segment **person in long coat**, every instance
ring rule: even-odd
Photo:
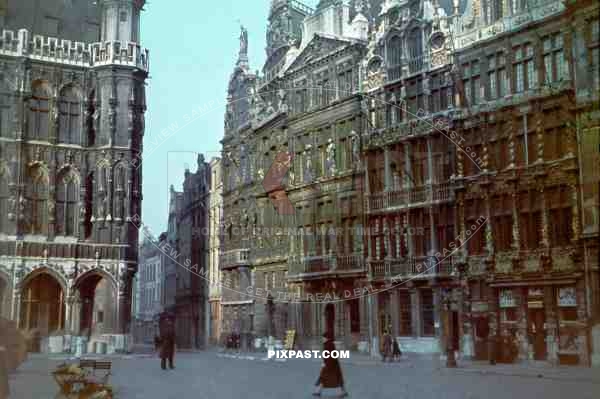
[[[396,339],[393,339],[392,344],[393,342],[392,349],[392,356],[393,360],[400,360],[402,353],[400,349],[399,345]]]
[[[315,396],[320,396],[322,388],[339,388],[341,392],[340,395],[342,397],[349,396],[344,386],[344,381],[340,365],[338,359],[334,358],[330,357],[323,359],[323,365],[321,369],[320,374],[315,384],[317,390],[312,394]],[[333,340],[333,336],[326,332],[323,337],[324,337],[323,351],[327,351],[330,353],[336,349]]]
[[[158,341],[160,347],[159,352],[161,360],[161,368],[165,371],[167,361],[168,359],[169,367],[170,369],[174,369],[173,360],[175,349],[175,333],[173,323],[171,320],[168,320],[163,330]]]
[[[387,357],[388,358],[392,359],[392,347],[393,341],[392,337],[388,331],[387,330],[383,336],[382,358],[383,362],[385,362]]]

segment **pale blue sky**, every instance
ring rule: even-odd
[[[217,1],[197,0],[159,0],[148,3],[142,16],[141,35],[142,45],[150,50],[150,77],[146,91],[147,97],[146,130],[144,140],[143,182],[143,205],[142,218],[156,235],[166,228],[169,189],[170,183],[180,190],[185,164],[189,165],[190,170],[196,171],[196,152],[204,152],[206,160],[220,154],[220,140],[223,134],[223,119],[227,85],[236,60],[239,48],[239,20],[248,29],[250,66],[252,70],[261,69],[265,58],[265,38],[270,0],[221,0]],[[216,106],[187,125],[193,111],[213,101]],[[161,133],[170,128],[174,133],[166,140],[161,139]],[[304,3],[314,6],[318,0],[309,0]]]

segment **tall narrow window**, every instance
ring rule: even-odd
[[[31,139],[44,140],[48,140],[49,116],[49,103],[50,91],[46,83],[37,81],[32,88],[32,95],[29,100],[28,109],[28,137]]]
[[[48,179],[47,175],[40,166],[30,169],[29,182],[27,186],[27,195],[30,205],[30,227],[29,231],[33,234],[47,234],[48,212]]]
[[[400,306],[400,327],[399,336],[412,336],[412,317],[411,298],[409,290],[400,290],[398,291]]]
[[[89,238],[92,233],[92,226],[93,204],[93,192],[94,176],[93,172],[87,176],[85,184],[85,199],[84,232],[85,238]]]
[[[430,288],[421,290],[422,322],[423,322],[422,329],[422,336],[432,336],[435,334],[434,321],[434,309],[433,292]]]
[[[546,203],[549,209],[549,233],[550,243],[552,247],[571,245],[572,231],[572,211],[570,191],[569,186],[557,186],[547,191],[547,196]]]
[[[396,35],[391,38],[388,42],[387,50],[388,60],[388,70],[389,80],[393,81],[401,78],[402,47],[402,41],[400,37]]]
[[[409,73],[415,73],[421,70],[423,63],[422,54],[423,50],[422,41],[422,36],[421,32],[418,28],[414,28],[409,34],[408,38],[409,58]]]
[[[8,217],[9,183],[9,179],[8,172],[4,169],[0,169],[0,232],[7,233],[8,221]]]
[[[561,33],[547,36],[543,39],[543,51],[545,83],[548,85],[568,78],[568,66],[566,62],[563,47],[563,37]]]
[[[78,193],[79,191],[75,175],[69,173],[62,178],[60,183],[57,185],[56,202],[56,231],[58,235],[71,236],[75,235],[77,230],[77,213]]]
[[[518,203],[520,214],[519,222],[520,224],[521,242],[524,249],[531,250],[538,248],[540,243],[541,223],[540,194],[538,191],[524,191],[519,196],[519,205]]]
[[[13,116],[11,114],[11,98],[10,91],[7,85],[4,81],[0,81],[0,137],[12,137],[12,130],[11,132],[12,125],[11,120]]]
[[[88,103],[86,123],[87,137],[87,145],[91,146],[95,145],[96,129],[96,123],[97,113],[95,97],[95,93],[93,90],[88,97]]]
[[[125,192],[126,182],[126,178],[125,167],[120,166],[115,169],[115,190],[114,194],[115,198],[114,209],[114,217],[121,220],[124,218]]]
[[[73,87],[69,86],[62,90],[61,93],[59,103],[59,142],[63,143],[76,144],[80,144],[81,118],[81,110],[80,97],[77,91]]]

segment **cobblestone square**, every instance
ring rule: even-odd
[[[600,397],[600,375],[592,369],[576,368],[520,368],[516,366],[505,366],[465,365],[453,370],[442,368],[432,359],[409,358],[397,363],[382,363],[368,359],[351,358],[341,362],[350,398],[371,399],[427,399],[431,398],[464,399],[497,399],[509,397],[513,399],[537,397],[548,399],[594,399]],[[159,360],[153,355],[135,355],[113,358],[113,374],[111,379],[119,399],[179,399],[183,398],[214,399],[246,398],[255,399],[293,399],[310,398],[313,386],[321,365],[320,361],[305,359],[296,359],[279,362],[263,360],[263,355],[248,356],[244,359],[224,357],[214,352],[177,354],[175,361],[176,370],[160,370]],[[29,359],[11,378],[11,399],[53,399],[57,390],[49,372],[65,358],[60,359],[37,356]],[[323,391],[323,398],[336,393]]]

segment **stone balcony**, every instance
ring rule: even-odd
[[[441,184],[433,184],[421,186],[406,190],[398,190],[382,192],[367,195],[365,201],[366,213],[377,213],[392,212],[411,207],[425,206],[430,204],[450,201],[454,200],[454,194],[449,183],[443,183]]]
[[[219,258],[220,269],[226,269],[238,267],[243,266],[248,266],[250,263],[250,249],[244,248],[242,249],[235,249],[226,251],[221,254]]]
[[[495,260],[494,272],[499,275],[523,274],[533,274],[574,272],[577,268],[577,254],[574,247],[569,246],[544,249],[543,248],[532,250],[525,250],[496,253]]]
[[[395,279],[399,280],[408,278],[413,279],[439,277],[449,277],[453,276],[455,265],[457,258],[453,256],[437,261],[431,257],[422,256],[418,257],[408,257],[401,259],[394,259],[392,258],[380,260],[368,260],[369,275],[372,280],[390,279]]]
[[[366,272],[366,265],[363,253],[354,253],[352,254],[333,254],[317,256],[292,256],[288,258],[288,279],[297,281],[324,278],[332,278],[337,277],[352,276]]]
[[[120,65],[134,67],[147,72],[149,68],[149,53],[147,49],[141,47],[138,43],[113,41],[90,43],[79,42],[38,35],[31,35],[29,31],[21,28],[18,32],[3,30],[0,39],[0,55],[20,57],[24,57],[34,60],[77,66],[92,67],[106,65]]]

